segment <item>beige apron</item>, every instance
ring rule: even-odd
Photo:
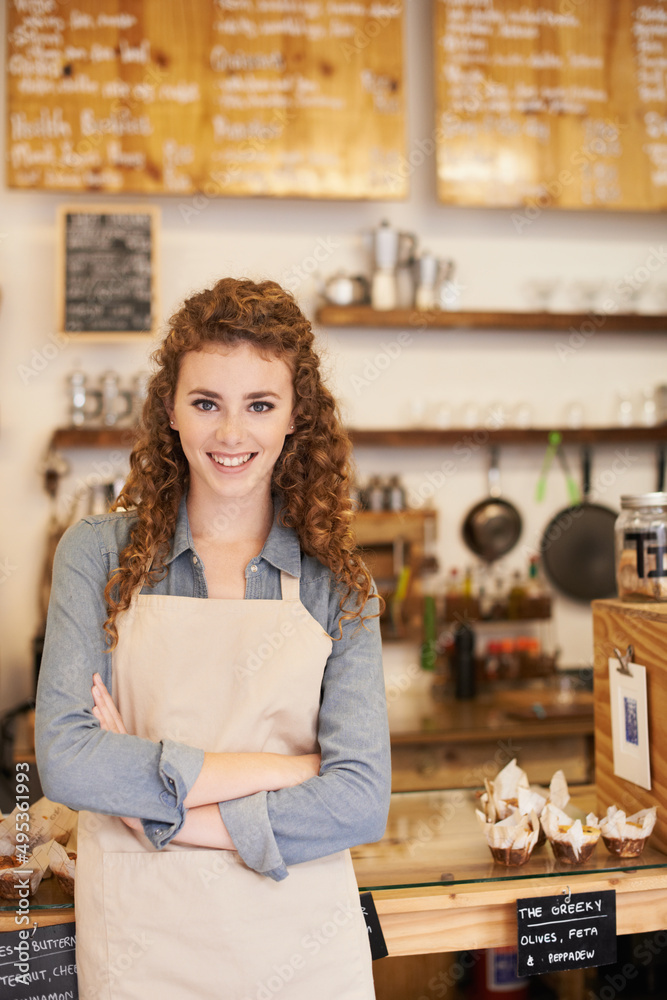
[[[370,950],[349,850],[290,867],[287,879],[277,882],[248,868],[235,853],[171,844],[158,852],[143,834],[129,829],[119,818],[84,812],[80,813],[76,887],[77,957],[80,1000],[334,1000],[371,1000],[374,996]],[[281,572],[282,600],[235,600],[139,595],[119,624],[119,643],[113,655],[113,695],[129,732],[155,740],[170,738],[214,752],[317,753],[317,727],[322,676],[333,642],[299,600],[299,580]]]

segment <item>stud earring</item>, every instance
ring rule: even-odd
[[[170,419],[170,425],[173,426],[174,422],[173,418],[171,421]]]

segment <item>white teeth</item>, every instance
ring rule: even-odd
[[[235,467],[246,463],[251,458],[253,453],[247,453],[246,455],[230,458],[226,458],[212,454],[212,457],[215,462],[226,467]]]

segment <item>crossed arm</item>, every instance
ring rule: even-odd
[[[61,541],[54,562],[54,581],[38,687],[35,744],[44,794],[75,809],[139,818],[144,832],[158,850],[175,838],[194,845],[236,850],[248,867],[277,881],[287,877],[290,866],[380,838],[385,830],[391,783],[389,739],[378,620],[373,618],[363,628],[349,622],[328,659],[322,682],[317,734],[321,757],[266,754],[206,754],[199,748],[167,739],[158,743],[126,733],[121,716],[99,703],[105,695],[99,682],[96,697],[91,697],[92,671],[97,671],[111,689],[111,658],[100,648],[107,607],[100,599],[110,568],[108,554],[117,542],[108,535],[124,526],[116,520],[94,519],[70,527]],[[328,633],[337,634],[340,596],[332,581],[313,577],[306,595],[322,611],[325,597],[329,613],[320,615]]]
[[[186,816],[180,831],[172,838],[173,842],[211,848],[234,850],[235,846],[224,824],[217,804],[222,801],[237,798],[260,791],[273,791],[299,784],[319,774],[320,754],[288,755],[261,752],[255,753],[207,753],[199,775],[185,798]],[[92,691],[94,704],[92,711],[103,730],[118,733],[127,733],[123,720],[100,676],[97,672],[93,677]],[[128,826],[139,831],[143,829],[141,820],[133,817],[120,817]]]

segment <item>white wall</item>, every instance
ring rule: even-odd
[[[335,244],[320,271],[325,277],[340,268],[356,271],[365,264],[359,233],[385,217],[398,227],[417,232],[422,246],[456,259],[465,307],[519,309],[526,305],[524,284],[532,278],[554,275],[566,283],[586,278],[615,281],[644,263],[654,247],[667,247],[666,219],[659,214],[543,212],[519,234],[508,211],[446,208],[435,201],[434,159],[428,157],[411,172],[411,197],[402,203],[235,199],[215,199],[189,221],[184,220],[179,197],[151,199],[162,208],[161,275],[163,311],[166,318],[185,295],[225,274],[291,281],[321,243]],[[74,199],[68,195],[12,191],[0,188],[0,452],[2,517],[0,521],[0,704],[6,708],[31,692],[31,643],[37,621],[37,589],[49,511],[38,470],[52,429],[66,422],[65,376],[81,364],[94,374],[110,366],[127,376],[145,366],[147,343],[101,345],[69,343],[55,353],[50,338],[55,332],[55,221],[57,204]],[[557,424],[569,400],[584,401],[587,423],[609,424],[613,421],[614,393],[620,387],[637,396],[644,386],[667,381],[667,356],[663,338],[599,333],[562,358],[563,334],[418,333],[379,377],[360,388],[357,377],[399,331],[320,331],[332,382],[342,398],[352,426],[400,426],[414,398],[447,399],[456,407],[473,398],[482,403],[527,401],[533,408],[535,425]],[[423,0],[411,0],[408,6],[406,49],[410,148],[433,132],[430,6]],[[501,457],[503,492],[520,507],[527,525],[522,543],[533,545],[546,521],[567,500],[562,477],[556,468],[550,477],[547,502],[539,509],[532,499],[542,454],[536,449],[504,448]],[[484,452],[479,450],[433,498],[440,512],[439,553],[444,566],[470,562],[458,534],[466,509],[486,493]],[[452,454],[442,450],[358,450],[357,459],[362,478],[372,472],[402,472],[409,487],[416,488]],[[582,664],[591,658],[590,616],[586,608],[558,599],[555,626],[564,664]],[[598,497],[615,507],[621,493],[654,489],[653,448],[633,445],[627,450],[629,466]],[[66,492],[91,471],[91,462],[109,462],[108,453],[68,454],[73,469]],[[318,281],[308,276],[296,289],[303,307],[312,312]],[[594,476],[611,469],[615,447],[596,448]],[[19,372],[47,349],[44,369],[26,381]],[[524,564],[518,548],[506,561],[508,567]],[[667,269],[663,265],[652,280],[667,282]]]

